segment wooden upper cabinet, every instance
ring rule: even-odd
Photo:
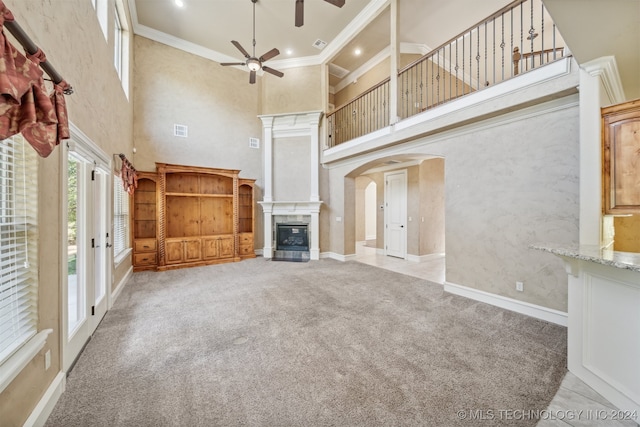
[[[602,132],[603,208],[604,214],[619,214],[640,213],[640,99],[602,108]]]

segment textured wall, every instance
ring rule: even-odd
[[[323,110],[323,100],[327,96],[322,90],[322,74],[323,66],[313,66],[287,69],[283,71],[285,75],[282,79],[266,73],[262,79],[262,110],[261,114],[265,115]]]
[[[578,241],[579,193],[579,166],[578,107],[572,102],[576,97],[569,97],[562,107],[541,105],[529,110],[523,110],[521,118],[512,114],[477,123],[470,127],[462,127],[455,132],[417,139],[395,149],[398,155],[413,155],[436,156],[444,158],[446,278],[449,282],[559,310],[567,310],[566,273],[559,259],[527,248],[531,243],[549,241],[568,244]],[[362,170],[375,162],[373,155],[365,155],[360,162],[352,160],[349,164],[330,168],[332,201],[339,197],[344,185],[344,196],[338,205],[332,203],[332,216],[340,216],[342,205],[347,212],[354,203],[347,203],[354,191],[349,183]],[[331,222],[331,248],[333,252],[350,254],[351,246],[346,231],[353,229],[352,224]],[[383,200],[380,174],[368,174],[379,184],[378,197]],[[525,281],[525,293],[515,292],[515,281]],[[393,151],[385,150],[385,159],[392,155]]]
[[[155,162],[233,169],[240,169],[242,177],[261,180],[261,150],[249,148],[248,142],[250,137],[262,138],[262,124],[258,117],[261,79],[255,84],[248,84],[248,72],[229,67],[223,67],[211,61],[136,35],[135,41],[134,92],[134,135],[137,152],[134,158],[138,169],[151,171],[155,170]],[[188,125],[188,138],[174,137],[173,124]]]
[[[289,137],[273,139],[273,197],[275,201],[309,201],[311,192],[310,169],[311,148],[310,146],[309,137]]]
[[[47,0],[5,0],[6,4],[15,16],[16,20],[35,43],[42,48],[51,64],[75,88],[75,94],[66,97],[70,121],[108,154],[123,153],[130,157],[132,145],[132,105],[128,100],[117,76],[113,61],[113,1],[109,0],[109,38],[105,39],[90,1],[86,0],[51,1]],[[62,197],[60,190],[62,183],[59,157],[65,152],[59,147],[47,158],[39,161],[39,309],[38,313],[39,329],[51,328],[54,332],[49,336],[44,348],[18,376],[0,396],[0,417],[2,426],[22,426],[60,369],[60,329],[61,320],[60,303],[60,249]],[[131,263],[126,260],[119,270],[113,272],[114,283],[118,284]],[[51,368],[44,371],[44,352],[51,350]]]
[[[420,232],[419,255],[439,254],[445,252],[445,212],[444,159],[440,158],[424,160],[419,166],[420,198],[420,207],[419,214],[414,220],[420,222]]]

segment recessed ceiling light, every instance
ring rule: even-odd
[[[293,54],[293,50],[291,49],[287,49],[286,52],[287,55],[291,55]]]
[[[175,5],[179,7],[184,7],[184,3],[183,0],[174,0]]]
[[[360,48],[356,48],[354,52],[357,56],[361,54],[362,52]]]

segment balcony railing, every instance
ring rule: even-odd
[[[564,57],[566,53],[563,42],[555,25],[540,0],[517,0],[400,70],[397,76],[398,97],[397,116],[402,120],[447,102],[494,85]],[[390,79],[389,78],[328,114],[328,146],[332,147],[349,140],[359,137],[388,126],[390,122],[389,93]]]

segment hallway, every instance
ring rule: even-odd
[[[445,255],[436,255],[431,259],[420,262],[415,262],[380,254],[377,254],[377,248],[365,245],[366,242],[356,242],[356,255],[353,260],[369,265],[404,274],[416,277],[436,283],[443,284],[445,279]]]

